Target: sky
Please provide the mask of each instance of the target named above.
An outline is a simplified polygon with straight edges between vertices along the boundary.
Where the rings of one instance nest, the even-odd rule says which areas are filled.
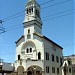
[[[74,15],[75,17],[74,12],[75,11],[74,4],[75,0],[51,0],[53,1],[49,0],[35,0],[41,5],[40,8],[41,6],[41,11],[40,13],[43,24],[42,27],[42,34],[44,35],[55,42],[59,45],[63,47],[63,55],[66,56],[70,55],[75,54],[75,47],[74,49],[75,44],[74,35],[75,35],[74,30],[75,26],[74,19]],[[29,0],[0,0],[0,20],[4,21],[3,22],[0,26],[3,25],[5,32],[6,33],[1,33],[0,36],[0,57],[2,60],[3,58],[5,62],[14,62],[15,60],[16,45],[15,42],[22,36],[24,32],[23,27],[23,22],[25,14],[24,12],[25,8],[25,3]],[[52,2],[47,2],[50,1]]]

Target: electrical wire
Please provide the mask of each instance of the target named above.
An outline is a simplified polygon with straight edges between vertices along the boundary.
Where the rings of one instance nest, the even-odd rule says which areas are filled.
[[[55,19],[61,17],[62,17],[73,14],[74,13],[69,13],[62,15],[50,18],[43,20],[44,22],[50,20],[51,19]],[[10,29],[4,31],[6,32],[16,29],[20,27],[24,27],[23,26],[22,24],[17,24],[21,26],[16,26],[16,25],[11,27],[7,27]],[[13,27],[15,28],[12,28]]]
[[[42,8],[40,9],[45,9],[53,6],[65,3],[70,1],[72,0],[65,0],[67,1],[63,1],[49,6]],[[9,18],[13,17],[20,14],[25,12],[27,10],[23,10],[25,11],[22,11],[18,13],[14,14],[3,19],[2,20],[4,21]],[[49,2],[50,2],[52,1],[48,1],[42,4],[40,5],[43,5]],[[55,0],[51,0],[53,1]],[[22,14],[22,15],[23,15],[24,14]],[[18,17],[19,17],[19,16],[18,15]],[[9,20],[10,20],[11,19],[9,19]]]
[[[47,17],[56,15],[67,12],[75,10],[75,9],[71,9],[69,10],[63,11],[53,14],[43,17],[41,18],[47,18]],[[9,20],[20,17],[24,15],[24,14],[20,15],[9,19],[4,20],[6,21]],[[33,16],[28,16],[31,17]]]
[[[41,4],[39,5],[41,6],[51,2],[55,0],[50,0]]]
[[[3,21],[11,20],[9,18],[14,19],[10,17],[12,17],[22,13],[26,11],[23,11],[19,13],[15,14],[8,17],[7,18],[3,19]],[[68,14],[61,15],[56,17],[50,18],[50,19],[47,19],[43,21],[46,21],[51,19],[59,18],[59,17],[66,16],[66,15],[69,15],[74,13],[67,13]],[[52,6],[58,5],[70,1],[70,0],[68,0],[64,2],[61,2],[54,5],[51,5],[51,6],[45,7],[45,8],[52,7]],[[52,15],[53,16],[57,14],[64,13],[64,12],[71,11],[71,10],[75,10],[75,9],[67,10],[67,11],[62,11],[62,12],[56,13]],[[10,31],[17,28],[17,27],[14,26],[13,27],[15,27],[15,28],[12,28],[6,31],[7,32],[7,31]],[[63,45],[63,46],[68,46],[74,44],[73,42],[72,44]],[[5,54],[13,54],[13,53],[5,53],[5,54],[1,54],[1,55],[5,55]],[[16,18],[21,16],[25,14],[19,15],[19,16],[15,17],[14,18]],[[40,5],[44,5],[45,3],[42,4]],[[45,18],[50,16],[47,16]],[[20,27],[23,27],[23,26],[20,26]],[[51,0],[54,1],[54,0]],[[48,2],[45,2],[48,3]],[[44,9],[44,8],[41,8]],[[51,1],[50,1],[51,2]],[[51,16],[51,15],[50,15]]]
[[[71,13],[69,13],[62,15],[50,18],[43,20],[44,21],[48,21],[48,20],[57,18],[62,17],[73,14],[73,12]]]
[[[14,25],[14,28],[11,28],[4,31],[6,32],[11,31],[15,29],[23,27],[24,26],[20,26],[16,27]]]
[[[7,19],[20,14],[24,13],[26,10],[22,11],[18,13],[14,14],[3,19],[1,19],[5,21]],[[53,0],[49,1],[48,1],[44,3],[43,3],[39,5],[43,5],[52,1],[55,1]]]
[[[17,15],[25,12],[26,11],[21,11],[21,12],[14,14],[3,19],[1,20],[3,21],[7,19]]]
[[[40,9],[44,9],[55,6],[56,5],[58,5],[69,2],[70,1],[72,0],[67,0],[65,1],[61,1],[63,2],[56,3],[52,5],[42,8]]]
[[[41,18],[46,18],[50,16],[58,15],[64,13],[72,11],[74,11],[75,9],[71,9],[63,11],[53,14],[43,17]]]
[[[18,16],[14,16],[10,18],[4,20],[4,22],[10,20],[14,19],[15,18],[21,17],[25,14],[22,14]]]
[[[50,16],[50,17],[58,14],[64,13],[69,11],[75,10],[75,9],[70,9],[70,10],[62,11],[62,12],[59,12],[42,18],[46,18]],[[63,17],[63,16],[69,15],[73,13],[68,13],[68,14],[61,15],[56,17],[49,18],[42,21],[47,21],[51,19],[55,19],[55,18]],[[20,27],[22,26],[23,27],[21,24],[23,23],[11,27],[7,27],[8,28],[16,27],[17,28],[16,26],[18,26],[21,25]],[[7,30],[7,31],[12,30],[12,29]],[[5,31],[1,33],[4,33]],[[0,33],[0,34],[2,34]],[[14,28],[13,28],[14,29]]]

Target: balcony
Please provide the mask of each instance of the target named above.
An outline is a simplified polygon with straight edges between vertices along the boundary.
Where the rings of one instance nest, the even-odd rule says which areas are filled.
[[[44,62],[43,60],[27,60],[26,62],[26,66],[29,67],[35,65],[36,65],[42,68],[43,70]]]

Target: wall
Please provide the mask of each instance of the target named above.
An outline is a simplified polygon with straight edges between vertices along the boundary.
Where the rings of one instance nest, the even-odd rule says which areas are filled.
[[[9,63],[7,63],[3,62],[2,65],[2,70],[7,71],[13,71],[14,69],[13,64]]]
[[[44,56],[45,54],[44,58],[45,57],[44,61],[45,59],[44,63],[45,67],[44,65],[45,71],[46,72],[46,66],[49,66],[50,69],[49,70],[50,73],[46,73],[46,74],[47,75],[58,75],[57,72],[57,66],[59,69],[59,75],[62,75],[62,70],[61,69],[60,62],[59,62],[60,63],[56,62],[56,56],[58,56],[60,58],[61,57],[62,59],[63,54],[62,53],[62,49],[57,46],[53,43],[48,41],[49,40],[43,39],[44,43]],[[46,60],[46,53],[45,55],[46,52],[49,53],[49,60]],[[52,57],[51,56],[53,53],[55,57],[54,61],[55,60],[53,63],[52,61]],[[55,73],[52,73],[52,67],[55,67]],[[54,45],[56,49],[54,51],[53,45]],[[60,59],[58,60],[60,61]]]

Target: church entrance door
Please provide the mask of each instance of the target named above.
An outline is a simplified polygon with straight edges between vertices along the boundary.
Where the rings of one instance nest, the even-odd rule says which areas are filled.
[[[38,66],[30,66],[27,70],[27,75],[42,75],[42,68]]]
[[[17,71],[18,75],[24,75],[24,67],[23,66],[19,66],[17,69]]]

